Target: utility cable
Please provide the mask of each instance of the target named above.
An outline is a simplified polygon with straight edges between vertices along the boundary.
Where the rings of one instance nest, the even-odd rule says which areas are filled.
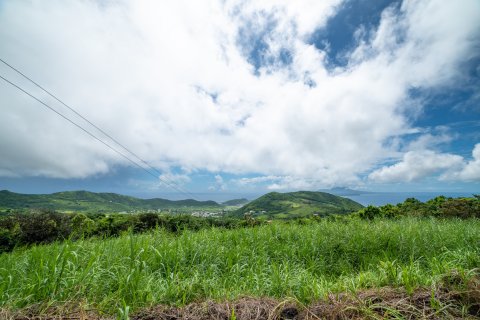
[[[157,179],[157,178],[168,186],[177,191],[184,194],[189,194],[171,184],[150,171],[133,160],[123,153],[118,150],[99,138],[89,131],[66,116],[61,113],[49,105],[32,94],[28,92],[16,84],[7,79],[0,75],[0,78],[12,86],[16,88],[22,92],[38,102],[44,106],[66,120],[90,136],[104,145],[124,158],[136,166],[143,170]]]
[[[111,140],[131,155],[158,174],[158,175],[162,175],[162,172],[161,172],[149,164],[139,156],[121,143],[95,124],[59,98],[39,84],[19,70],[1,58],[0,57],[0,61],[13,70],[32,83],[54,99],[70,110],[82,119],[88,123]],[[182,191],[182,193],[186,194],[192,197],[194,196],[188,191]],[[178,189],[182,189],[169,179],[164,179],[175,185]]]

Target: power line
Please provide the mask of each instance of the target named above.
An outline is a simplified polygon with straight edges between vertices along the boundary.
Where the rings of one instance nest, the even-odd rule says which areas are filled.
[[[134,157],[159,175],[162,175],[162,172],[161,172],[149,164],[139,156],[135,153],[129,149],[112,136],[89,120],[73,108],[49,91],[29,77],[19,70],[1,58],[0,57],[0,61],[32,83],[53,98],[78,116],[96,129]],[[158,178],[163,182],[167,181],[170,183],[166,185],[172,184],[176,186],[176,190],[181,189],[177,184],[169,179],[164,179]],[[190,192],[186,191],[181,192],[192,197],[194,197]]]
[[[12,86],[16,88],[22,92],[38,102],[45,107],[52,111],[72,124],[87,134],[107,147],[121,156],[126,159],[133,164],[143,170],[157,179],[157,178],[168,186],[177,191],[184,194],[189,194],[184,191],[178,188],[174,185],[166,181],[139,164],[135,161],[130,158],[126,155],[102,140],[92,133],[77,123],[61,113],[46,103],[9,80],[0,75],[0,78]]]
[[[109,138],[114,142],[136,158],[159,174],[163,174],[159,171],[151,166],[137,155],[131,151],[118,141],[106,132],[93,123],[81,114],[58,98],[40,85],[36,82],[14,67],[7,63],[7,62],[0,58],[0,61],[21,75],[43,91],[56,100],[73,112],[96,129]]]

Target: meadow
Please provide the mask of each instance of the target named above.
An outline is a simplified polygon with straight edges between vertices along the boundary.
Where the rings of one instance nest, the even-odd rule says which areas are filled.
[[[480,220],[475,218],[465,219],[443,219],[431,217],[402,217],[397,219],[378,218],[373,221],[355,218],[338,220],[333,219],[278,221],[250,228],[225,229],[213,227],[196,231],[188,230],[178,233],[172,233],[160,228],[143,234],[125,233],[119,237],[104,239],[94,238],[21,248],[0,255],[0,307],[3,312],[19,310],[33,305],[40,314],[52,306],[75,305],[102,314],[126,319],[129,313],[158,304],[181,306],[194,302],[209,300],[230,301],[244,297],[290,298],[307,305],[332,293],[357,292],[370,288],[388,287],[400,287],[410,295],[419,287],[434,288],[453,272],[467,284],[470,278],[477,276],[480,263]]]

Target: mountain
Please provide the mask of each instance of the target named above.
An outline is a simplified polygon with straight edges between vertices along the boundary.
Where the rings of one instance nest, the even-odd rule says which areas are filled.
[[[336,188],[319,190],[320,192],[324,192],[339,196],[355,196],[365,194],[370,194],[371,192],[362,191],[358,190],[351,189],[343,187],[334,187]]]
[[[22,194],[11,192],[3,189],[0,193],[0,208],[9,209],[38,208],[42,208],[53,209],[61,211],[78,211],[101,212],[129,211],[138,210],[177,209],[188,207],[203,208],[222,207],[214,201],[199,201],[190,199],[174,201],[160,198],[147,199],[143,199],[112,193],[97,193],[85,191],[73,191],[61,192],[50,194]]]
[[[316,214],[322,215],[335,214],[344,214],[354,212],[364,207],[361,204],[349,199],[323,192],[300,191],[298,192],[285,193],[271,192],[251,202],[234,212],[235,215],[242,215],[245,213],[252,212],[254,216],[281,218],[289,218],[305,216]]]
[[[249,200],[245,198],[240,198],[242,199],[234,199],[223,202],[222,205],[227,206],[239,206],[247,204],[249,201]]]

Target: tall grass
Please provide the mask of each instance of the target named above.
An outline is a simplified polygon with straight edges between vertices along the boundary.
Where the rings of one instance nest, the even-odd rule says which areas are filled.
[[[323,297],[328,293],[389,285],[404,286],[410,293],[416,287],[434,284],[444,274],[454,269],[461,274],[480,266],[480,219],[448,220],[405,218],[400,220],[379,220],[372,222],[357,220],[338,222],[325,220],[305,225],[280,222],[254,228],[230,230],[213,229],[196,232],[188,231],[176,235],[160,230],[140,235],[126,234],[118,238],[102,240],[90,239],[73,243],[66,242],[34,247],[0,255],[0,307],[15,309],[39,303],[46,307],[53,303],[79,302],[111,314],[121,310],[131,310],[157,303],[180,304],[209,298],[223,300],[246,295],[280,297],[293,297],[304,303]]]

